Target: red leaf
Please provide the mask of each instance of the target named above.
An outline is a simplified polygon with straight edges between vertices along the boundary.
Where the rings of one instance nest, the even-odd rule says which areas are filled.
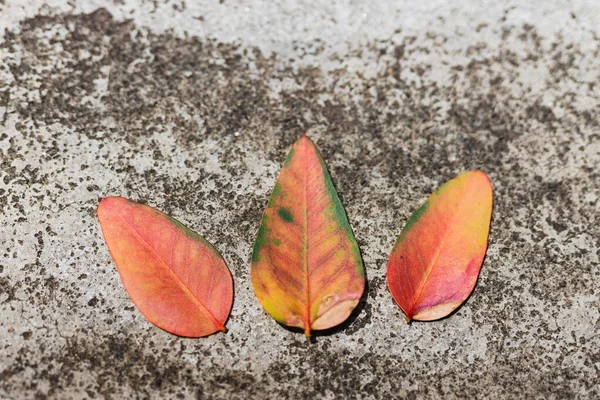
[[[388,284],[393,297],[405,313],[408,320],[435,320],[446,316],[463,303],[473,290],[486,252],[492,207],[492,186],[487,176],[481,171],[472,171],[460,175],[446,183],[430,196],[426,203],[412,215],[396,242],[389,258],[387,273]]]
[[[168,332],[185,337],[199,337],[209,335],[219,330],[225,331],[224,325],[231,309],[233,298],[233,283],[231,275],[223,259],[215,248],[198,235],[165,214],[148,206],[135,203],[120,197],[110,197],[99,201],[98,216],[106,243],[115,262],[123,283],[132,301],[149,321]]]

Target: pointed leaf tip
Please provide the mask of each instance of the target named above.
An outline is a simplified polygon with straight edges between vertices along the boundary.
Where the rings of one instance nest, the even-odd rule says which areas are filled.
[[[328,329],[344,321],[355,307],[363,292],[365,284],[362,262],[356,241],[353,235],[345,213],[320,153],[308,136],[304,135],[298,139],[289,152],[263,216],[252,255],[251,278],[256,295],[267,312],[277,321],[287,326],[302,328],[308,338],[316,330]]]
[[[396,241],[389,258],[387,272],[388,286],[394,299],[405,313],[408,320],[433,320],[445,317],[462,304],[474,288],[486,251],[491,217],[493,197],[491,182],[483,171],[476,170],[464,173],[444,184],[431,195],[426,202],[409,220]]]
[[[233,281],[225,262],[215,249],[203,239],[177,221],[155,209],[120,197],[108,197],[100,200],[97,213],[105,240],[116,265],[122,281],[132,301],[149,321],[168,332],[181,336],[190,337],[206,336],[220,330],[226,330],[224,324],[229,314],[233,299]]]

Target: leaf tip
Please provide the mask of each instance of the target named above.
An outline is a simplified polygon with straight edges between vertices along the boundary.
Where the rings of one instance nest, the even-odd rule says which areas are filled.
[[[314,145],[314,143],[310,137],[305,133],[300,137],[301,138],[297,141],[302,142],[307,142]]]

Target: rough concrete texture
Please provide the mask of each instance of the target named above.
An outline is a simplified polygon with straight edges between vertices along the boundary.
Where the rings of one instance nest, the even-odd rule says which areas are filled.
[[[442,1],[336,1],[317,4],[302,0],[276,2],[125,0],[85,2],[1,0],[0,11],[0,398],[271,398],[600,398],[600,200],[600,5],[599,1],[464,1],[451,6]],[[321,148],[359,243],[368,276],[368,293],[351,319],[340,328],[309,340],[276,324],[256,301],[249,279],[250,254],[261,214],[289,145],[306,131]],[[95,212],[99,197],[121,195],[153,205],[185,223],[218,247],[234,275],[236,296],[227,333],[194,340],[175,337],[149,324],[128,299],[102,238]],[[464,170],[485,169],[494,183],[495,199],[489,249],[474,294],[453,316],[437,322],[407,324],[386,287],[385,266],[391,246],[410,215],[436,187]]]

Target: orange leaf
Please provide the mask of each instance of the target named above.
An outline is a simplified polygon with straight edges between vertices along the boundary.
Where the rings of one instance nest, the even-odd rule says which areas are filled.
[[[471,171],[460,175],[441,186],[411,217],[396,241],[389,258],[387,273],[388,284],[393,297],[405,313],[408,320],[435,320],[446,316],[463,303],[473,290],[486,252],[492,207],[492,188],[491,183],[483,171]]]
[[[224,325],[231,309],[233,298],[233,283],[231,275],[223,259],[215,248],[198,235],[165,214],[148,206],[135,203],[120,197],[109,197],[101,200],[98,209],[98,216],[107,245],[116,264],[122,281],[131,299],[146,318],[155,325],[173,334],[188,337],[199,337],[209,335],[219,330],[225,331]]]
[[[364,272],[358,246],[350,228],[346,214],[335,190],[324,162],[317,148],[307,136],[303,136],[293,146],[283,166],[264,214],[253,251],[251,273],[254,290],[265,310],[277,321],[288,326],[302,328],[309,337],[312,330],[328,329],[341,323],[349,316],[360,300],[365,286]]]

